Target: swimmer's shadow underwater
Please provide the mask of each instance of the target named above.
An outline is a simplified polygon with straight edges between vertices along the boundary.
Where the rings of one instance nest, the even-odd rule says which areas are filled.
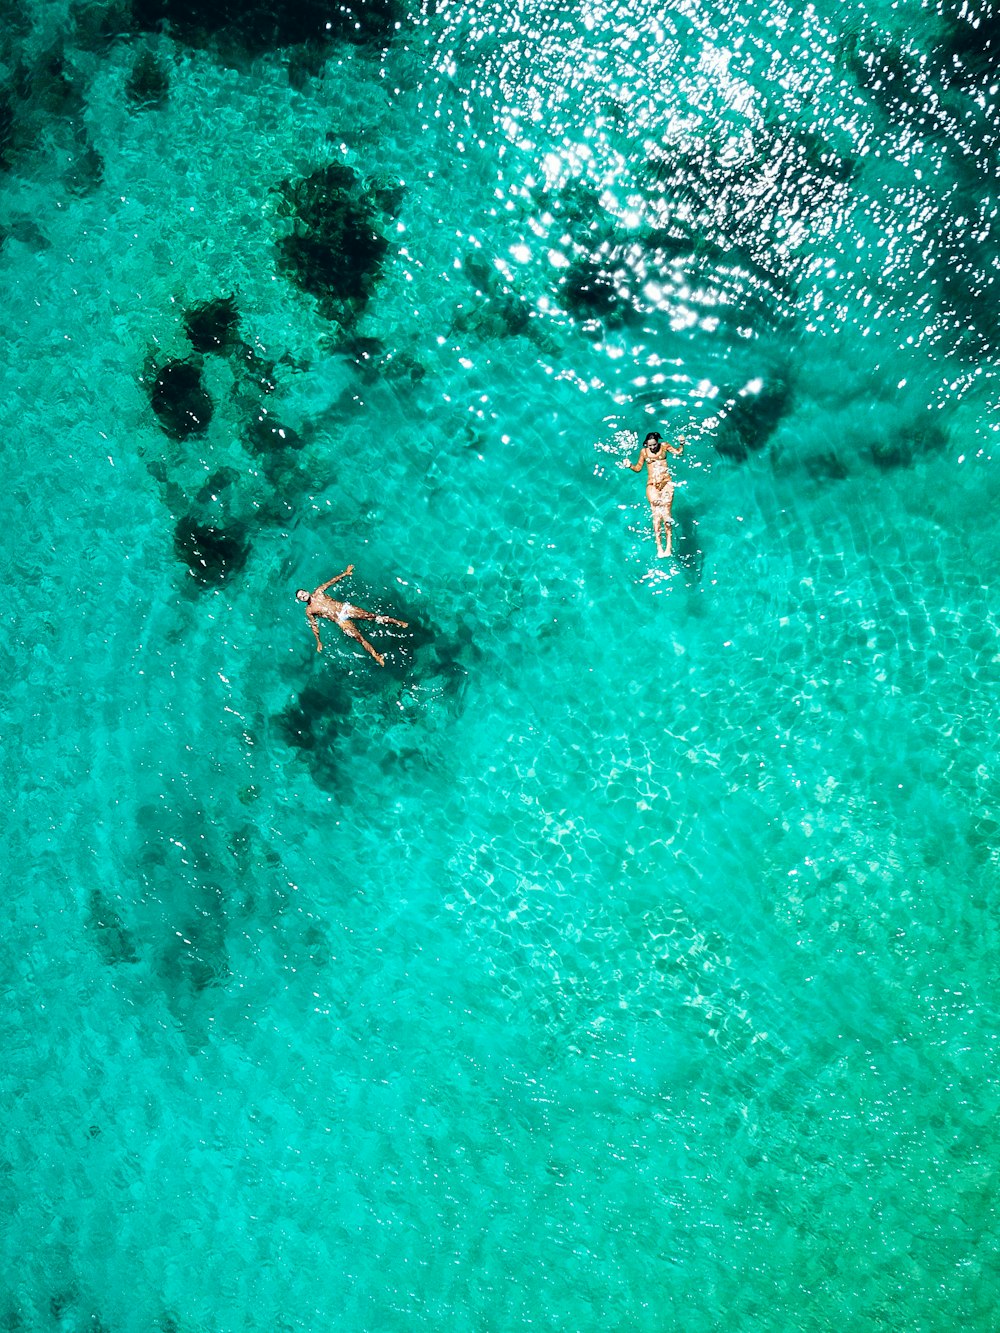
[[[698,531],[698,520],[683,507],[679,506],[674,518],[674,546],[672,559],[684,571],[686,587],[697,586],[702,580],[704,564],[704,553],[700,545]]]

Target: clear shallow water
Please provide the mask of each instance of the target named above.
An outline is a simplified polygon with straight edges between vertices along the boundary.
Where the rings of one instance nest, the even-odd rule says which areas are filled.
[[[9,1328],[217,1329],[994,1327],[996,1303],[997,695],[993,217],[996,206],[995,18],[917,8],[610,11],[481,6],[405,16],[388,46],[330,44],[324,53],[133,32],[124,14],[42,7],[9,24],[2,267],[7,466],[4,769],[9,802],[3,1022],[4,1213],[1,1316]],[[368,303],[354,320],[294,284],[278,245],[295,223],[279,188],[335,161],[351,167],[390,246]],[[191,353],[184,312],[232,292],[241,344],[200,363],[213,414],[206,431],[171,440],[150,406],[158,371]],[[292,594],[355,562],[352,598],[414,621],[383,671],[331,635],[320,659]],[[648,423],[694,436],[678,467],[677,562],[656,562],[640,479],[616,466]],[[195,578],[174,538],[178,523],[229,534],[221,578]],[[170,86],[142,108],[126,92],[140,54],[153,51]],[[300,437],[294,450],[246,434],[263,413]]]

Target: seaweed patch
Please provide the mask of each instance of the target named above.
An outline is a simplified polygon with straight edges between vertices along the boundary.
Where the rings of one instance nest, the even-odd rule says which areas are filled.
[[[713,443],[716,450],[721,456],[737,461],[743,461],[752,453],[762,450],[789,409],[792,397],[791,390],[784,380],[776,378],[769,381],[756,380],[739,391],[725,414]]]
[[[225,352],[239,344],[239,326],[240,318],[234,296],[217,298],[195,306],[185,314],[184,321],[187,334],[193,348],[200,353]]]
[[[217,46],[223,50],[251,56],[263,54],[277,47],[327,44],[332,40],[343,40],[355,45],[382,47],[387,46],[405,14],[397,0],[341,0],[333,6],[324,0],[133,0],[131,8],[133,26],[139,31],[166,32],[186,44],[198,47]]]
[[[292,232],[278,240],[278,268],[304,291],[317,298],[322,313],[348,324],[364,310],[378,281],[389,244],[376,225],[380,217],[355,173],[343,163],[332,163],[295,182],[285,181],[280,188],[292,223]]]
[[[190,361],[171,358],[157,372],[151,391],[151,405],[163,430],[173,439],[183,441],[192,435],[204,433],[210,423],[213,413],[212,400],[204,385],[199,367]]]
[[[177,555],[188,567],[190,573],[201,586],[220,584],[243,568],[249,555],[250,545],[242,526],[234,525],[227,529],[201,524],[188,515],[177,523],[174,533],[174,548]]]
[[[243,437],[250,452],[258,456],[265,456],[288,449],[297,450],[302,449],[304,441],[298,433],[271,414],[265,408],[261,408],[255,419],[246,426]]]
[[[169,76],[164,66],[152,52],[144,51],[138,57],[126,83],[125,90],[128,101],[138,110],[162,108],[166,103],[169,91]]]

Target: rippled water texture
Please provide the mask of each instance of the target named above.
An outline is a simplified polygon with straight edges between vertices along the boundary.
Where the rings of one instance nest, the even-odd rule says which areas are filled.
[[[3,774],[8,797],[3,978],[1,1329],[195,1333],[235,1330],[993,1330],[1000,1301],[997,1154],[998,915],[996,518],[998,14],[992,4],[514,5],[288,4],[150,0],[103,4],[4,6],[0,35],[0,303],[5,441]],[[642,479],[621,467],[648,428],[689,438],[676,467],[675,558],[657,560]],[[320,657],[295,597],[352,564],[345,596],[410,627],[368,625],[384,669],[328,624]]]

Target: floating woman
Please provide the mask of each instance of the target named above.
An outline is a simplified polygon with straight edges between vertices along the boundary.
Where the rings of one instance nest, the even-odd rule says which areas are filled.
[[[648,469],[646,493],[652,510],[654,533],[659,558],[670,557],[672,550],[672,525],[671,510],[674,488],[667,461],[667,452],[678,456],[683,453],[685,438],[678,435],[676,445],[665,443],[660,433],[654,431],[646,434],[638,460],[635,464],[625,463],[632,471],[639,472],[645,462]],[[662,535],[666,528],[666,546],[664,550]]]

